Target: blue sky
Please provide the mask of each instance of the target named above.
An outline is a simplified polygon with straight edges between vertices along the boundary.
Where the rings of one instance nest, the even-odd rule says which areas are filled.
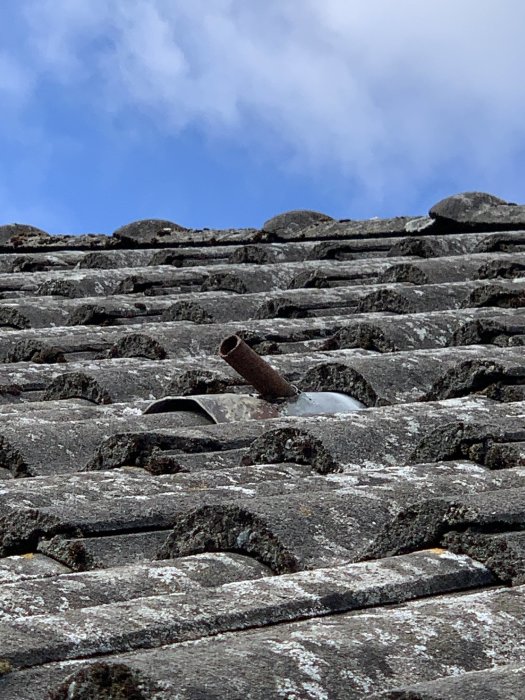
[[[108,232],[136,218],[166,218],[190,227],[257,226],[278,212],[296,208],[318,209],[341,219],[425,213],[441,197],[463,190],[485,190],[519,203],[525,201],[525,84],[523,80],[525,3],[517,0],[221,0],[5,0],[0,9],[0,222],[31,223],[51,232]]]

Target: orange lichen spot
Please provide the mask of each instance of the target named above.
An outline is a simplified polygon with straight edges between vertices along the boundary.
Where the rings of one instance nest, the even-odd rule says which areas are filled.
[[[0,659],[0,676],[5,675],[11,672],[12,670],[12,666],[10,661],[6,659]]]

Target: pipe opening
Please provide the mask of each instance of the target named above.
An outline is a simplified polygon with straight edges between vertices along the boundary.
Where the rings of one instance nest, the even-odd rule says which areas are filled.
[[[219,350],[221,357],[225,357],[236,348],[240,344],[241,340],[239,337],[240,336],[232,335],[224,339],[221,344]]]

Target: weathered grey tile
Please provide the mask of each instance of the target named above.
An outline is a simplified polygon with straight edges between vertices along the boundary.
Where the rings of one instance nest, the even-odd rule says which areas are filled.
[[[513,336],[525,332],[525,313],[520,309],[474,308],[398,315],[374,314],[362,314],[350,320],[321,345],[319,349],[360,348],[382,352],[390,352],[448,347],[453,345],[484,344],[507,345]],[[507,338],[507,342],[502,341],[502,336]]]
[[[458,431],[468,422],[487,425],[498,420],[508,424],[509,431],[517,427],[523,431],[523,419],[518,413],[524,409],[522,404],[500,404],[484,398],[466,398],[436,402],[410,404],[360,411],[344,416],[304,418],[284,423],[277,421],[267,424],[267,429],[250,447],[246,460],[258,463],[293,461],[310,464],[320,471],[330,471],[352,465],[369,468],[439,460],[439,449],[446,453],[448,458],[453,458],[444,442],[451,439],[453,431]]]
[[[422,683],[372,695],[371,700],[452,700],[456,698],[467,698],[471,700],[525,700],[525,664],[513,664],[500,666],[480,671],[473,671],[436,680]]]
[[[70,572],[69,568],[58,562],[46,556],[39,553],[29,553],[21,556],[12,556],[0,558],[0,586],[7,584],[14,584],[20,582],[26,582],[33,579],[42,579],[48,577],[53,577]]]
[[[463,531],[453,531],[446,534],[443,539],[444,545],[452,551],[466,553],[483,562],[502,582],[514,585],[522,585],[525,581],[525,532],[512,532],[494,533],[478,531],[475,527]]]
[[[511,280],[458,282],[437,284],[425,284],[419,285],[401,284],[379,287],[360,299],[357,308],[357,312],[388,312],[400,314],[424,312],[451,309],[494,306],[517,308],[525,306],[525,281],[521,279]]]
[[[521,530],[525,528],[525,488],[496,489],[478,493],[468,493],[451,497],[422,499],[399,511],[397,515],[380,534],[368,552],[369,557],[386,556],[423,547],[440,541],[448,531],[462,530],[472,528],[487,532]],[[502,540],[492,542],[496,547],[510,544],[519,558],[522,545],[521,539],[507,541],[506,536]],[[507,559],[508,566],[512,566],[512,550]],[[491,545],[488,541],[485,552],[490,551]],[[484,545],[479,543],[481,553]],[[496,559],[495,571],[499,567]],[[502,575],[508,577],[502,568]],[[473,539],[473,549],[477,546]],[[469,542],[466,536],[465,543]],[[457,541],[451,536],[453,542]]]
[[[132,689],[143,689],[147,700],[171,698],[226,697],[237,700],[293,696],[314,699],[321,697],[365,699],[375,692],[442,678],[449,675],[491,669],[496,665],[522,664],[525,657],[522,589],[497,590],[441,596],[435,600],[420,600],[389,608],[383,607],[234,633],[169,646],[153,650],[122,654],[86,663],[50,666],[4,676],[1,687],[9,700],[17,689],[32,686],[60,688],[55,700],[65,700],[74,683],[95,694],[104,681],[117,691],[125,679]],[[509,639],[517,638],[515,644],[508,644]],[[69,677],[62,687],[61,682],[69,673]],[[23,691],[22,698],[32,698]]]
[[[503,350],[488,346],[466,346],[455,350],[451,348],[392,353],[387,353],[380,356],[346,357],[342,354],[332,356],[327,352],[325,361],[310,367],[304,362],[305,371],[297,385],[302,389],[312,391],[341,391],[359,400],[366,406],[382,406],[431,400],[441,400],[490,390],[499,384],[523,384],[525,380],[525,363],[521,353],[517,349]],[[279,366],[281,358],[275,358],[272,364]]]
[[[458,282],[479,279],[490,279],[502,277],[523,277],[521,270],[525,261],[525,253],[473,253],[468,255],[460,255],[408,262],[397,263],[379,273],[377,281],[382,283],[409,282],[419,285]],[[510,264],[514,274],[508,274]],[[507,271],[504,275],[503,270]]]
[[[471,560],[454,555],[423,552],[402,558],[354,565],[327,570],[227,584],[215,589],[202,589],[187,595],[183,592],[148,597],[67,611],[53,615],[39,615],[0,623],[0,634],[5,635],[1,658],[4,665],[11,664],[11,668],[21,668],[68,658],[76,658],[111,652],[115,653],[143,647],[153,647],[229,631],[258,627],[265,624],[315,617],[380,604],[405,601],[433,592],[443,593],[459,586],[465,588],[489,584],[492,578],[485,568]]]
[[[439,225],[446,226],[452,230],[459,228],[466,230],[494,231],[516,229],[525,229],[525,207],[513,204],[489,194],[480,192],[467,192],[448,197],[435,204],[430,210],[429,214]]]
[[[149,561],[143,564],[116,566],[108,570],[72,574],[58,564],[53,575],[42,568],[41,576],[3,582],[0,586],[0,621],[5,622],[19,618],[48,614],[58,614],[69,610],[85,608],[158,595],[187,592],[190,598],[193,593],[197,596],[202,587],[218,586],[235,581],[247,581],[271,575],[271,571],[252,559],[240,555],[225,553],[208,553],[187,558],[165,561]]]
[[[31,433],[21,433],[15,421],[2,426],[0,436],[0,463],[3,468],[7,468],[16,476],[32,476],[84,470],[94,457],[99,446],[111,436],[127,431],[154,431],[173,427],[209,425],[211,421],[199,413],[188,410],[167,414],[119,416],[67,422],[68,430],[64,432],[64,424],[59,422],[34,422],[30,425]]]

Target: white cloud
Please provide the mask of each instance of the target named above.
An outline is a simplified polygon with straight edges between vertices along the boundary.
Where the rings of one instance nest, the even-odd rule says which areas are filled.
[[[106,112],[139,109],[149,114],[159,129],[171,132],[196,124],[208,135],[238,139],[269,152],[285,148],[297,168],[328,166],[357,179],[364,191],[380,193],[386,188],[403,188],[414,179],[431,177],[435,170],[451,162],[482,180],[488,168],[502,173],[525,134],[525,96],[521,74],[525,59],[525,44],[522,40],[525,6],[520,0],[366,0],[95,0],[28,0],[20,2],[27,25],[27,53],[21,65],[19,55],[11,58],[37,79],[50,79],[82,91],[95,110]]]

